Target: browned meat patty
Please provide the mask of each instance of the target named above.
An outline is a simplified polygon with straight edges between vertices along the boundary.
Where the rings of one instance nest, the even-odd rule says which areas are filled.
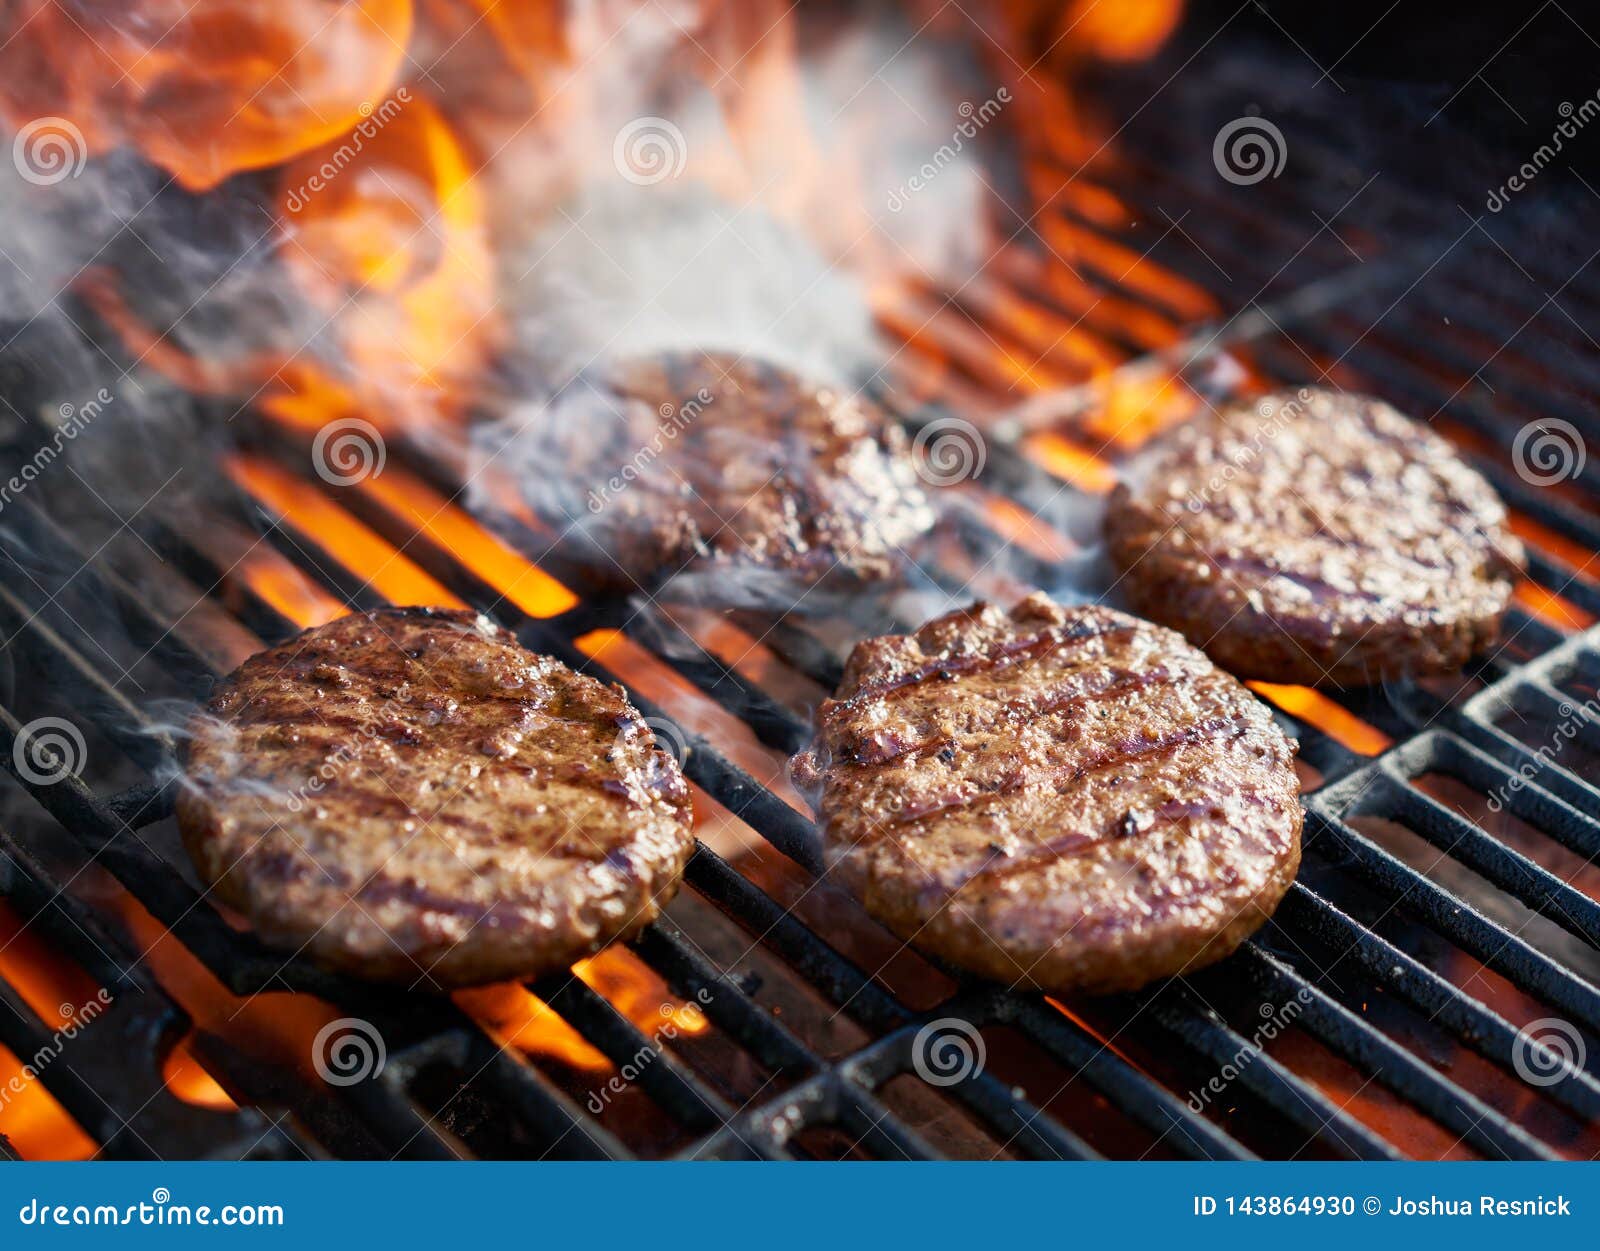
[[[1134,609],[1181,632],[1240,677],[1338,686],[1396,676],[1452,671],[1497,636],[1523,557],[1496,492],[1444,440],[1377,399],[1307,389],[1214,413],[1162,436],[1132,482],[1117,486],[1104,522],[1111,557],[1126,574],[1120,583]]]
[[[853,584],[890,578],[903,563],[902,549],[932,528],[934,517],[902,429],[871,403],[804,382],[783,369],[718,353],[675,353],[621,362],[573,383],[529,432],[563,478],[527,482],[530,499],[593,540],[598,574],[612,583],[648,583],[683,573],[708,574],[718,595],[740,598],[774,573],[790,584]]]
[[[265,941],[358,976],[436,989],[552,972],[649,923],[672,895],[693,845],[688,789],[680,771],[622,692],[525,649],[487,619],[457,610],[395,609],[353,615],[312,630],[250,659],[220,685],[207,710],[195,718],[177,814],[187,847],[203,879],[248,918]]]
[[[1036,594],[1006,612],[984,603],[931,621],[913,634],[874,638],[855,647],[839,690],[818,712],[818,743],[796,760],[796,778],[821,785],[820,809],[830,870],[899,936],[946,960],[1005,983],[1060,992],[1125,990],[1223,958],[1270,916],[1298,870],[1301,823],[1294,750],[1263,704],[1174,632],[1099,606],[1063,608]]]

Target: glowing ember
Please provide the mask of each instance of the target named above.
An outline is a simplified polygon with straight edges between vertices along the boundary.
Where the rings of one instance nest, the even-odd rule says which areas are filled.
[[[386,542],[327,499],[317,489],[261,458],[238,455],[225,458],[224,471],[263,505],[297,531],[324,547],[349,570],[359,573],[371,587],[397,605],[461,607],[459,600]],[[318,613],[284,599],[273,600],[270,582],[261,580],[259,570],[244,569],[245,580],[303,627],[318,624]]]
[[[26,1160],[85,1160],[96,1153],[97,1146],[49,1093],[42,1081],[29,1078],[21,1060],[0,1045],[0,1089],[20,1089],[20,1093],[10,1094],[0,1114],[0,1129],[16,1153]]]
[[[0,899],[0,978],[18,994],[48,1031],[76,1015],[99,995],[101,988],[86,973],[56,953],[38,934],[27,928],[23,917],[8,903]],[[22,1060],[0,1046],[0,1131],[24,1159],[84,1159],[94,1154],[97,1146],[50,1094],[42,1081],[28,1072]]]
[[[577,599],[567,588],[483,528],[456,505],[445,499],[414,476],[393,468],[364,480],[359,488],[379,500],[417,532],[434,540],[531,617],[553,617],[576,605]]]
[[[163,1078],[168,1089],[174,1096],[189,1104],[218,1111],[227,1111],[236,1108],[237,1104],[203,1066],[195,1055],[193,1035],[188,1035],[172,1047],[163,1065]]]
[[[1328,696],[1307,687],[1253,681],[1248,683],[1251,688],[1290,715],[1319,728],[1336,741],[1362,755],[1376,755],[1391,745],[1392,740],[1381,731],[1357,717]]]

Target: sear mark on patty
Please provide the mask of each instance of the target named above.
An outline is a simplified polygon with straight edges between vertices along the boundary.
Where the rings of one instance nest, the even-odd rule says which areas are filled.
[[[527,483],[530,501],[577,524],[591,542],[595,576],[625,586],[695,573],[723,603],[782,586],[851,586],[893,578],[903,565],[902,549],[930,531],[936,519],[903,430],[874,404],[840,391],[807,383],[784,369],[729,353],[677,352],[620,361],[576,380],[549,408],[535,434],[577,488],[563,498],[561,484]]]
[[[248,918],[264,940],[344,973],[436,989],[553,972],[648,924],[674,892],[693,845],[688,788],[678,768],[622,692],[528,650],[487,619],[462,611],[407,608],[356,614],[311,630],[252,658],[219,685],[208,707],[193,719],[177,813],[186,845],[203,880]]]
[[[1298,870],[1301,822],[1293,748],[1263,704],[1174,632],[1100,606],[1062,607],[1036,594],[1007,611],[984,604],[931,621],[913,634],[874,638],[856,646],[837,694],[818,709],[816,743],[795,760],[795,779],[816,790],[830,872],[896,934],[952,963],[1011,985],[1063,992],[1124,990],[1223,958],[1269,917]]]
[[[1118,485],[1108,504],[1105,526],[1109,549],[1134,610],[1178,630],[1242,678],[1336,686],[1452,671],[1496,638],[1524,557],[1496,492],[1445,440],[1376,399],[1309,388],[1210,413],[1159,438],[1142,457],[1137,480]]]

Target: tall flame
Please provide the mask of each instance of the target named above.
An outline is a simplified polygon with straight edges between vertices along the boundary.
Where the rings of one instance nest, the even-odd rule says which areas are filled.
[[[347,131],[388,91],[403,63],[413,20],[411,0],[298,0],[264,4],[256,0],[87,0],[24,0],[8,6],[9,32],[0,50],[0,111],[17,128],[44,114],[61,115],[78,128],[90,150],[99,153],[129,142],[193,191],[211,188],[238,171],[275,165]]]

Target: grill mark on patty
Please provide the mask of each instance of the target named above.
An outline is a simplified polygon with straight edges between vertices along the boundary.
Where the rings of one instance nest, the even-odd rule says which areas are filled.
[[[1061,993],[1134,989],[1154,978],[1221,959],[1272,913],[1299,864],[1300,813],[1292,746],[1261,702],[1173,633],[1094,605],[1065,609],[1033,595],[1006,613],[985,605],[950,614],[909,635],[864,642],[849,659],[842,691],[890,689],[908,676],[923,681],[944,662],[991,654],[1025,655],[1052,626],[1063,634],[1119,636],[1063,665],[991,665],[987,675],[930,688],[908,708],[889,711],[870,698],[818,717],[819,742],[797,761],[798,777],[818,781],[829,871],[897,935],[958,966],[1012,984]],[[933,728],[965,743],[966,760],[934,742]],[[879,761],[871,753],[906,747],[908,738],[919,751]]]
[[[210,713],[196,716],[185,752],[190,783],[178,795],[178,824],[202,878],[258,926],[263,939],[345,973],[437,989],[549,974],[653,918],[675,889],[693,844],[687,784],[620,691],[525,650],[509,633],[470,613],[400,610],[343,618],[254,657],[221,684]],[[386,681],[371,690],[363,675],[388,670],[397,648],[407,656],[427,653],[433,660],[427,691]]]
[[[1003,671],[1028,661],[1043,659],[1067,644],[1128,633],[1130,627],[1123,625],[1097,625],[1053,631],[1012,642],[989,652],[965,654],[928,662],[904,674],[873,684],[863,685],[844,699],[835,701],[836,705],[854,710],[881,696],[886,704],[892,702],[887,697],[937,678],[943,680]]]
[[[885,823],[890,827],[897,827],[956,810],[969,810],[978,804],[1007,797],[1034,783],[1047,784],[1071,783],[1110,767],[1124,765],[1135,760],[1159,759],[1185,746],[1211,737],[1230,727],[1241,734],[1248,724],[1243,716],[1214,717],[1187,725],[1149,741],[1130,736],[1078,762],[1033,773],[1019,769],[1001,779],[999,785],[978,787],[976,791],[953,796],[923,808],[902,809]],[[1145,746],[1135,746],[1143,740]]]
[[[1112,671],[1112,679],[1107,686],[1098,689],[1059,691],[1042,699],[1024,698],[996,705],[993,715],[976,722],[959,737],[938,733],[879,754],[851,745],[839,766],[886,764],[915,752],[927,752],[947,746],[960,747],[970,738],[994,733],[1020,714],[1025,713],[1040,717],[1053,715],[1122,696],[1170,686],[1192,675],[1172,673],[1162,667],[1145,671]]]
[[[474,818],[452,807],[458,797],[454,794],[445,797],[441,805],[430,811],[419,808],[410,800],[387,789],[375,790],[364,789],[348,793],[347,805],[364,817],[419,821],[427,830],[437,825],[458,833],[479,836],[479,841],[508,846],[528,846],[527,835],[516,829],[508,829],[502,817],[529,822],[546,822],[550,821],[549,804],[543,813],[528,805],[512,803],[497,805],[497,819]],[[585,845],[569,840],[563,835],[542,849],[542,854],[553,855],[563,846],[572,848],[572,856],[591,854],[597,844],[592,841]]]
[[[962,881],[957,891],[978,880],[999,881],[1047,865],[1057,860],[1086,855],[1109,842],[1121,842],[1145,838],[1157,830],[1181,824],[1201,816],[1218,817],[1223,810],[1216,802],[1170,801],[1148,814],[1148,823],[1138,824],[1138,815],[1131,809],[1120,818],[1121,823],[1133,820],[1135,828],[1125,831],[1114,829],[1101,833],[1076,832],[1053,840],[1017,855],[998,858]],[[1260,807],[1270,807],[1269,802],[1256,792],[1242,791],[1235,794],[1235,798]]]

